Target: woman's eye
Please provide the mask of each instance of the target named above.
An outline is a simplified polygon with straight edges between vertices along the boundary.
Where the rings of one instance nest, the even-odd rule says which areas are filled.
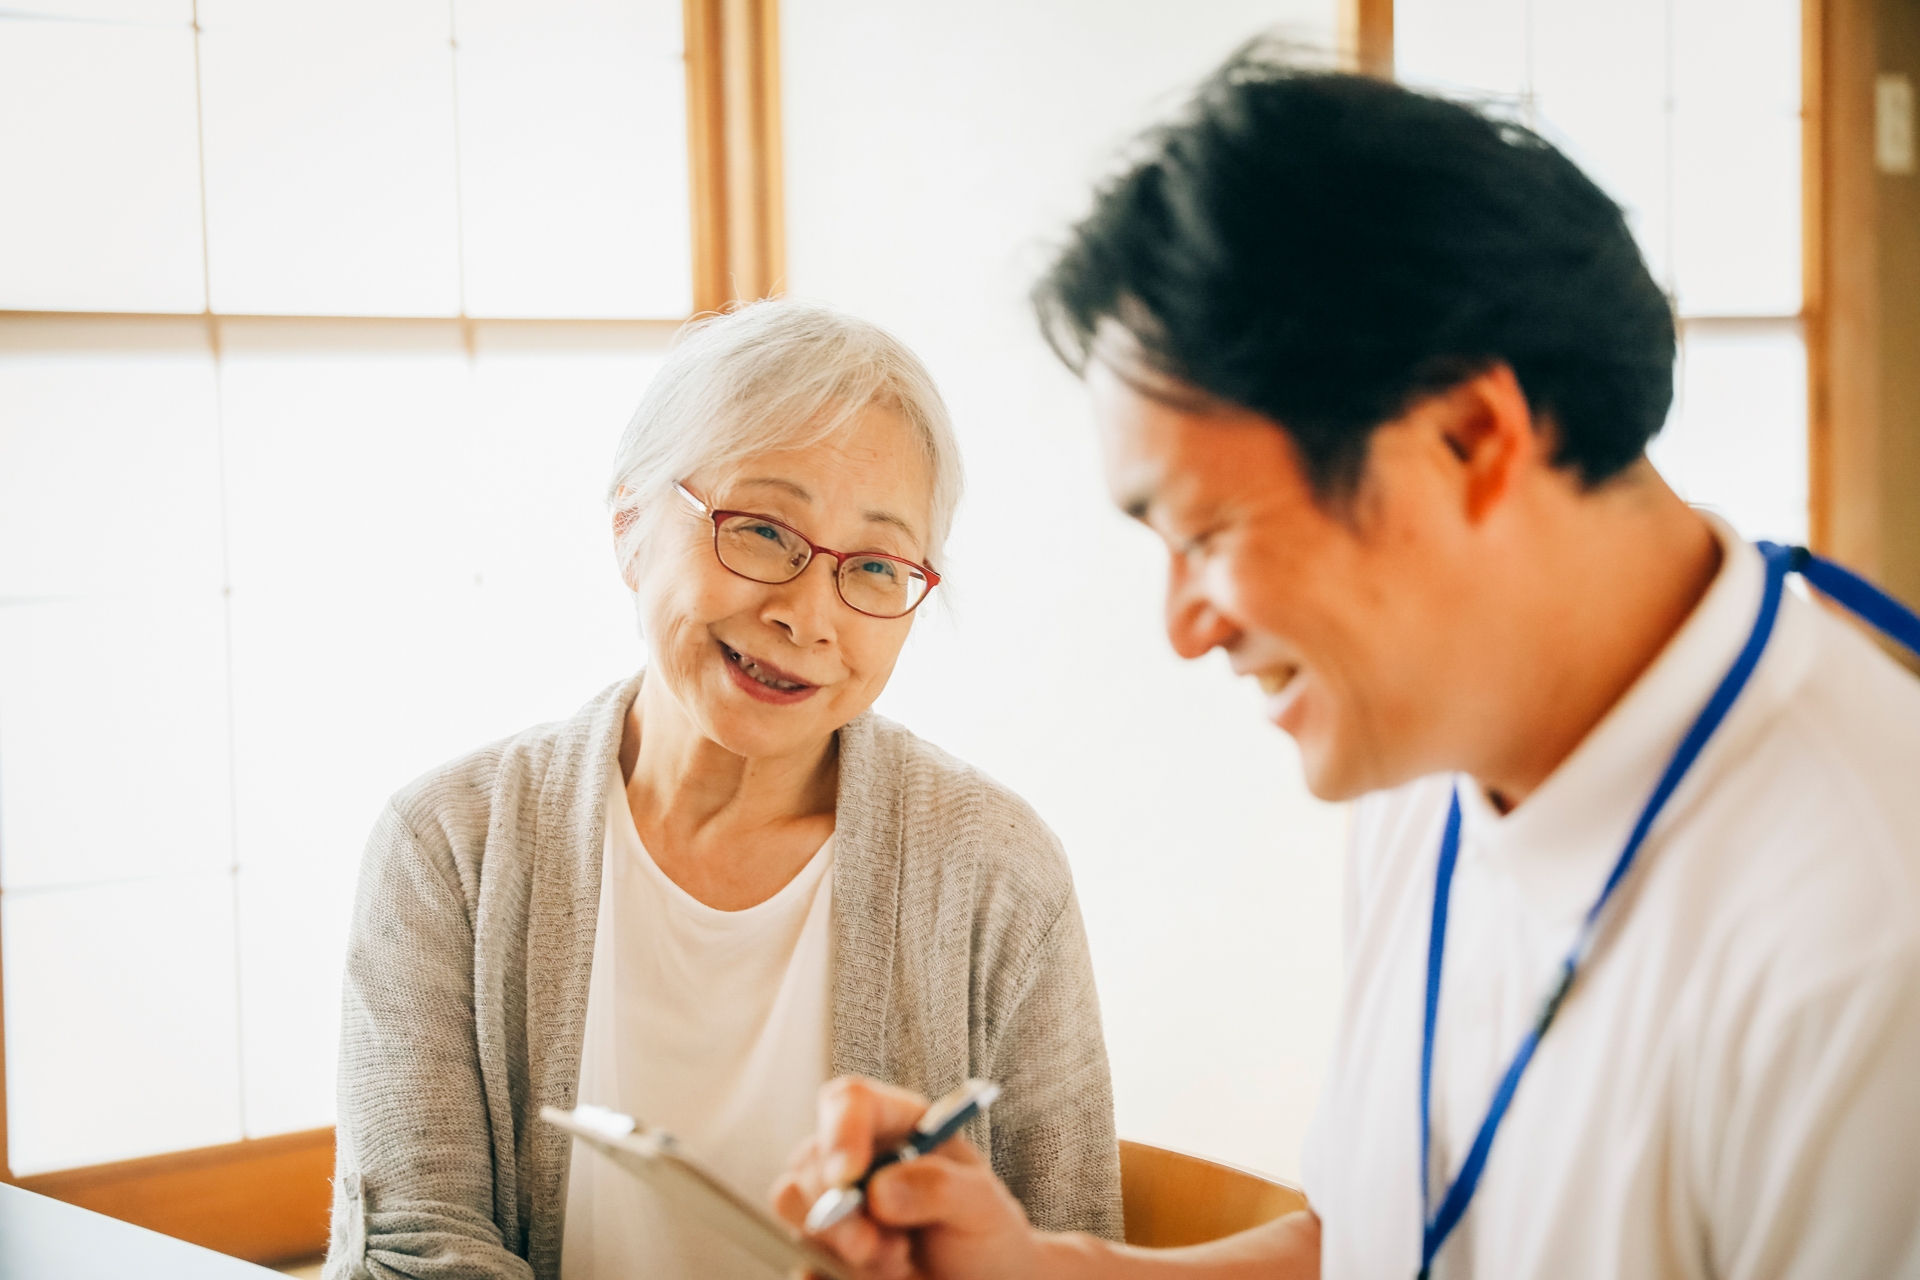
[[[751,527],[751,531],[766,540],[777,542],[782,541],[782,531],[777,527],[766,524],[758,524]]]
[[[878,559],[870,559],[859,562],[858,568],[861,572],[882,575],[890,578],[897,576],[897,568],[892,562]]]

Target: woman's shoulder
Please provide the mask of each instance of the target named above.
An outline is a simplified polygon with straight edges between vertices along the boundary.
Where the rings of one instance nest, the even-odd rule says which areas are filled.
[[[538,724],[486,744],[428,770],[397,790],[388,802],[389,817],[402,823],[413,840],[443,844],[455,854],[481,850],[501,810],[512,810],[509,829],[532,825],[540,809],[567,808],[569,794],[597,797],[608,752],[606,739],[631,700],[637,676],[612,685],[566,719]],[[617,750],[617,733],[610,749]]]
[[[950,869],[961,860],[974,870],[976,893],[1006,888],[1057,911],[1072,894],[1071,870],[1060,841],[1029,802],[1005,784],[888,718],[870,713],[847,728],[856,731],[853,751],[843,752],[843,777],[851,764],[859,775],[854,784],[870,799],[882,801],[898,818],[900,843],[911,862],[935,858]]]

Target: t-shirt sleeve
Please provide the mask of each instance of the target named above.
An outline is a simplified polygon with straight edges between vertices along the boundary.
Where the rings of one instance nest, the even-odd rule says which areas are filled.
[[[1737,1280],[1813,1280],[1839,1276],[1920,1276],[1920,1037],[1920,947],[1905,945],[1864,968],[1826,981],[1797,1001],[1784,1017],[1766,1019],[1767,1032],[1731,1047],[1723,1062],[1709,1064],[1732,1083],[1706,1188],[1711,1272]]]

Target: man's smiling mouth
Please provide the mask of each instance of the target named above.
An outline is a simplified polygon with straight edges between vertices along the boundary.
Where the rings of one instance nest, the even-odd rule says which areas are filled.
[[[1261,672],[1257,678],[1262,691],[1270,696],[1282,693],[1299,675],[1302,669],[1298,666],[1289,666],[1282,668]]]

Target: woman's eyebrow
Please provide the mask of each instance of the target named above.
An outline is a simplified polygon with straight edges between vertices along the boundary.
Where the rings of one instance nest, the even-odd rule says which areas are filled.
[[[776,477],[756,477],[737,482],[740,487],[772,487],[783,491],[811,505],[815,499],[811,491],[796,482]],[[865,522],[895,526],[913,540],[918,540],[918,532],[911,522],[900,516],[886,510],[870,509],[862,512]]]
[[[773,487],[784,491],[804,502],[811,504],[814,500],[814,495],[802,485],[789,480],[771,477],[745,479],[737,482],[742,487]]]
[[[890,512],[882,510],[869,510],[862,513],[866,522],[892,525],[906,534],[911,539],[918,540],[918,534],[913,525],[903,518]]]

